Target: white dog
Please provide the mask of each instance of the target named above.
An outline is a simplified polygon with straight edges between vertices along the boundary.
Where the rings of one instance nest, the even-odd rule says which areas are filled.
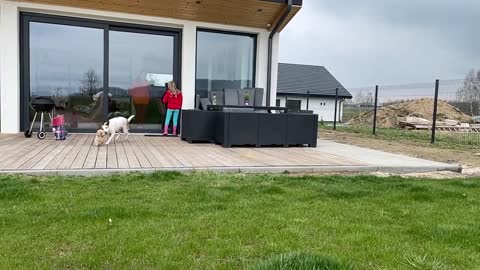
[[[131,120],[135,117],[135,115],[131,115],[128,119],[124,117],[117,117],[113,118],[106,122],[102,125],[102,129],[108,134],[111,135],[105,144],[108,145],[116,133],[117,135],[116,139],[120,137],[120,133],[125,133],[126,135],[125,139],[128,139],[129,132],[129,124]]]

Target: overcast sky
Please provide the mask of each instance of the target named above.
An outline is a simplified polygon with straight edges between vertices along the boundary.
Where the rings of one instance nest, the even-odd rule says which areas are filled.
[[[471,68],[480,68],[480,0],[323,0],[304,0],[303,8],[281,34],[280,49],[280,62],[319,65],[324,65],[345,87],[360,87],[378,84],[384,85],[429,82],[435,79],[452,79],[463,78]]]

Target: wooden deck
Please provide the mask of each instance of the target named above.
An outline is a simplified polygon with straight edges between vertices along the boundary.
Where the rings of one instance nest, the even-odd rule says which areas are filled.
[[[321,152],[319,148],[225,148],[212,144],[189,144],[174,137],[148,137],[141,135],[131,135],[127,141],[122,138],[111,145],[98,147],[93,145],[94,134],[72,134],[64,141],[56,141],[49,137],[43,141],[33,137],[28,139],[19,134],[17,135],[0,135],[0,172],[71,171],[95,171],[104,170],[112,171],[186,169],[198,169],[221,168],[225,169],[252,168],[278,168],[332,166],[360,166],[365,164],[355,160],[331,154]]]

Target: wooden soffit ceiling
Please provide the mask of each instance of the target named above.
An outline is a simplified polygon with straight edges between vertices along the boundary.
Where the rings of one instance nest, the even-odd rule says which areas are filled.
[[[18,2],[25,2],[58,5],[81,8],[130,13],[143,15],[154,16],[222,24],[261,28],[268,28],[280,17],[286,6],[286,1],[278,0],[14,0]],[[293,0],[294,5],[290,14],[284,23],[281,29],[294,17],[301,7],[302,0]]]

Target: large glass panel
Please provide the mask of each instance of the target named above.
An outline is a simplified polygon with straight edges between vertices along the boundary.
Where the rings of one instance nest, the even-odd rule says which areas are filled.
[[[161,35],[118,31],[110,31],[109,36],[109,89],[112,101],[109,106],[109,116],[123,115],[124,116],[135,114],[135,116],[130,127],[134,129],[153,130],[158,130],[162,128],[166,112],[166,108],[162,100],[166,90],[165,84],[174,79],[174,37]]]
[[[202,97],[208,97],[208,91],[215,90],[222,90],[225,88],[237,88],[237,89],[253,87],[254,74],[255,36],[203,31],[198,31],[197,38],[196,86],[196,93]]]
[[[103,86],[103,29],[33,22],[29,22],[30,31],[29,35],[30,43],[30,97],[41,96],[51,97],[55,103],[57,113],[65,115],[66,127],[71,128],[96,128],[103,118],[102,94]],[[32,109],[30,111],[30,122],[33,118]]]

